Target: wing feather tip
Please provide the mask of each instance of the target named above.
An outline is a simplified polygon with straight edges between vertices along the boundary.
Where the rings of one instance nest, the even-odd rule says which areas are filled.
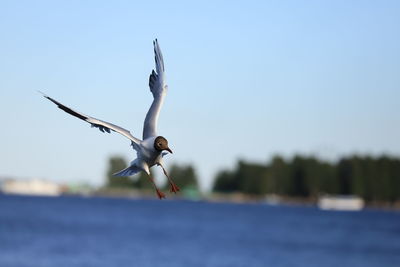
[[[47,95],[41,91],[39,90],[36,91],[41,94],[42,94],[43,97],[47,97]]]

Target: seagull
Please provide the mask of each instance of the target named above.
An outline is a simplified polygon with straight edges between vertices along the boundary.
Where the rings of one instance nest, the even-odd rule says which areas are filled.
[[[165,71],[163,57],[157,39],[154,39],[153,43],[155,58],[155,70],[153,69],[149,77],[149,84],[150,90],[153,96],[153,101],[144,120],[143,135],[143,141],[135,137],[128,130],[108,122],[103,121],[76,111],[64,105],[41,92],[43,96],[58,106],[62,110],[69,114],[89,123],[92,127],[97,128],[102,132],[112,133],[111,131],[119,133],[129,139],[132,147],[137,152],[137,158],[132,161],[128,167],[112,175],[117,176],[131,176],[143,171],[147,174],[156,192],[159,199],[165,198],[165,194],[159,190],[150,173],[150,168],[156,165],[161,167],[170,184],[170,191],[176,193],[180,190],[168,174],[163,165],[162,157],[173,151],[168,147],[168,142],[166,138],[157,134],[157,125],[158,119],[168,88],[165,79]]]

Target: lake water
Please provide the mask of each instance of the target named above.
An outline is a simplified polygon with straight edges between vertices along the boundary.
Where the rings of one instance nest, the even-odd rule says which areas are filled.
[[[80,266],[84,267],[159,266],[230,266],[319,266],[341,267],[345,266],[380,267],[400,266],[400,212],[366,210],[361,212],[333,212],[321,211],[313,207],[297,207],[242,204],[216,204],[199,202],[67,197],[54,198],[40,197],[21,197],[0,195],[0,267],[71,267]]]

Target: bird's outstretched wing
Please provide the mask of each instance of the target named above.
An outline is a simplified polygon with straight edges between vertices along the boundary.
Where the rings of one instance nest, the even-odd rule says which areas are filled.
[[[127,130],[116,125],[100,120],[75,111],[50,97],[42,93],[45,98],[46,98],[55,104],[61,109],[69,114],[74,116],[91,124],[91,126],[99,129],[100,131],[109,133],[113,131],[117,132],[131,140],[133,148],[134,148],[142,141],[137,138],[131,135],[131,133]]]
[[[160,111],[166,94],[168,89],[167,85],[165,83],[165,73],[163,57],[158,43],[157,39],[153,42],[154,48],[155,58],[155,62],[156,68],[152,72],[149,78],[149,86],[152,93],[154,99],[150,108],[147,114],[144,122],[143,135],[143,139],[154,136],[157,136],[157,123]]]

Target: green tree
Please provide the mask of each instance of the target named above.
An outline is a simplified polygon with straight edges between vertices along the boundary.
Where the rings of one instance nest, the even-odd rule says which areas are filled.
[[[144,172],[143,171],[138,174],[134,176],[136,176],[134,182],[134,184],[135,188],[143,190],[148,190],[153,189],[153,185],[151,181],[149,179],[148,175]],[[151,177],[153,177],[152,175]]]
[[[175,183],[181,190],[188,189],[193,189],[198,190],[198,180],[194,167],[191,165],[181,165],[173,164],[170,169],[168,173]],[[169,184],[167,181],[164,187],[169,189]]]
[[[225,170],[221,170],[223,171],[218,172],[215,179],[214,180],[213,191],[218,192],[231,192],[238,191],[238,186],[236,181],[235,183],[235,177],[233,173],[229,171]]]
[[[304,197],[308,197],[310,193],[310,189],[308,185],[307,180],[306,161],[303,157],[299,156],[296,156],[291,163],[291,177],[293,182],[289,192],[289,195]]]
[[[284,195],[288,193],[288,189],[290,186],[290,178],[289,167],[288,165],[282,157],[278,156],[275,156],[269,164],[268,173],[268,184],[267,193],[271,193]]]
[[[267,172],[267,167],[264,165],[249,163],[243,161],[239,161],[235,175],[239,185],[239,191],[243,193],[261,195],[266,194],[267,190],[268,177]]]
[[[323,193],[328,194],[338,194],[339,190],[339,184],[336,177],[336,167],[332,164],[327,162],[323,162],[319,164],[319,169],[320,189],[318,193],[319,194]]]
[[[391,199],[393,202],[397,200],[398,201],[400,201],[400,160],[398,159],[396,160],[392,159],[391,166],[391,177],[390,181],[391,187],[391,195],[392,195]]]
[[[127,167],[127,163],[126,162],[122,157],[118,156],[114,156],[109,159],[109,166],[106,174],[107,180],[107,186],[110,187],[120,187],[118,188],[125,187],[133,187],[134,185],[133,181],[131,180],[127,177],[116,177],[111,174],[113,174]]]
[[[297,155],[291,161],[286,162],[279,156],[274,157],[271,162],[265,165],[242,161],[238,161],[234,170],[222,170],[216,176],[213,189],[220,192],[242,192],[248,194],[261,194],[275,193],[283,195],[302,197],[316,197],[321,193],[351,195],[349,194],[357,195],[368,201],[393,202],[400,201],[400,159],[386,156],[376,157],[355,155],[351,157],[345,157],[334,163],[325,162],[313,157],[305,157]]]
[[[214,181],[214,191],[223,192],[240,192],[250,194],[254,194],[259,195],[267,193],[268,189],[268,178],[267,167],[263,165],[251,163],[246,162],[242,160],[238,162],[236,167],[234,171],[223,170],[218,173]]]
[[[344,195],[348,195],[352,193],[353,191],[352,185],[354,184],[353,181],[354,174],[353,170],[353,166],[351,160],[346,158],[340,160],[337,166],[337,178],[339,182],[339,192],[337,193]]]

